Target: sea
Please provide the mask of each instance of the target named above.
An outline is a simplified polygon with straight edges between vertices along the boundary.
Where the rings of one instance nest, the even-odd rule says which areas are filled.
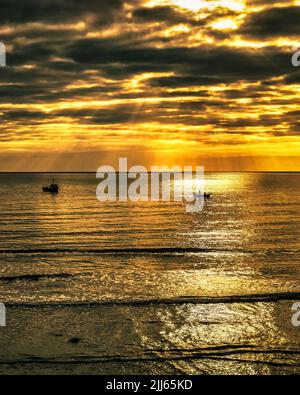
[[[295,304],[300,301],[300,173],[212,173],[205,173],[205,190],[212,193],[201,212],[186,213],[185,202],[175,201],[99,201],[96,196],[98,181],[95,173],[0,173],[0,301],[6,307],[6,326],[0,327],[0,374],[248,374],[300,374],[300,326],[295,325]],[[59,194],[42,192],[42,186],[51,183],[52,177],[60,186]]]

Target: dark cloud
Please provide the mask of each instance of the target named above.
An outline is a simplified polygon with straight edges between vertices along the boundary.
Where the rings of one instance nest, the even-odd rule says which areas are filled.
[[[274,7],[265,9],[261,11],[249,15],[240,29],[239,33],[255,37],[263,38],[285,36],[299,36],[300,34],[299,28],[300,20],[300,7],[293,6],[291,7]]]
[[[188,24],[196,26],[201,26],[205,25],[205,20],[195,20],[192,14],[188,15],[179,11],[173,7],[164,6],[155,7],[151,8],[147,7],[138,8],[134,10],[132,15],[135,21],[140,23],[155,22],[163,22],[169,24]]]
[[[0,0],[0,7],[1,11],[0,16],[0,21],[2,24],[6,23],[20,24],[31,22],[62,23],[79,20],[88,15],[93,15],[97,17],[98,22],[100,21],[104,24],[111,23],[114,19],[115,15],[123,10],[124,4],[123,0],[66,0]]]
[[[284,81],[287,84],[299,84],[300,82],[300,72],[298,71],[294,72],[292,72],[289,74],[285,76]]]
[[[88,40],[79,40],[70,44],[63,55],[81,64],[104,66],[111,64],[113,70],[115,66],[120,77],[124,73],[168,71],[175,71],[177,75],[173,77],[161,78],[153,81],[152,85],[157,84],[164,86],[187,86],[226,82],[241,80],[256,80],[286,74],[291,71],[290,62],[290,54],[282,52],[276,48],[267,48],[260,50],[236,49],[206,46],[189,48],[185,47],[159,48],[145,47],[123,44],[105,39],[97,40],[92,39]]]

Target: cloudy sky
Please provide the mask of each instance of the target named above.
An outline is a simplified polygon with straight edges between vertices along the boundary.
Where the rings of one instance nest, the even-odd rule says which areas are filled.
[[[300,1],[250,0],[0,0],[0,39],[7,47],[7,67],[0,67],[0,171],[95,170],[102,164],[115,164],[118,157],[127,156],[130,164],[151,165],[187,165],[204,164],[208,170],[300,170],[300,109],[299,105],[300,85],[300,69],[292,66],[291,57],[300,45]]]

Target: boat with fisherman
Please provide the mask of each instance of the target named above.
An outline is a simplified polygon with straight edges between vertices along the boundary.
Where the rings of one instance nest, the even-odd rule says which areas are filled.
[[[43,192],[58,193],[59,189],[59,188],[58,184],[55,183],[53,178],[51,185],[47,186],[43,186]]]
[[[198,193],[193,193],[195,199],[200,199],[204,197],[204,199],[208,199],[210,198],[212,194],[210,193],[206,193],[205,191],[203,195],[199,189],[199,193],[197,194]]]

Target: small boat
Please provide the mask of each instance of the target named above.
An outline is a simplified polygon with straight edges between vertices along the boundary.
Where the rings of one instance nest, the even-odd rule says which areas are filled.
[[[58,193],[59,189],[59,186],[53,182],[55,181],[53,179],[52,182],[49,186],[43,186],[43,192]]]
[[[210,193],[204,193],[204,196],[199,190],[199,194],[193,193],[195,199],[199,199],[203,197],[206,199],[210,198],[212,194]]]

